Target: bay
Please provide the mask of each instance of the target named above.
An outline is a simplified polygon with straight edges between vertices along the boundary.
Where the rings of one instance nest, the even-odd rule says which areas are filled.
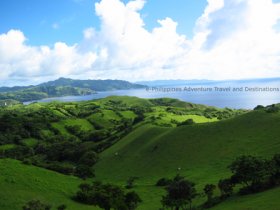
[[[29,104],[33,102],[44,102],[59,101],[63,102],[82,101],[104,98],[110,96],[134,96],[142,98],[161,98],[166,97],[179,99],[183,101],[225,108],[225,107],[239,109],[252,109],[258,105],[269,105],[277,103],[280,103],[280,85],[279,81],[265,82],[244,82],[240,81],[234,82],[218,82],[195,84],[179,84],[181,85],[173,84],[156,86],[156,87],[151,86],[147,89],[141,89],[121,90],[98,92],[97,94],[82,96],[71,96],[51,98],[41,99],[43,100],[25,102],[24,104]]]

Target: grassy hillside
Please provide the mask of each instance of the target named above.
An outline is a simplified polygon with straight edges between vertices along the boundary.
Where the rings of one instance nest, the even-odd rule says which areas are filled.
[[[94,166],[96,179],[121,186],[125,186],[127,181],[130,177],[138,177],[133,188],[139,194],[143,201],[139,208],[141,210],[158,210],[161,206],[160,201],[165,189],[154,185],[161,177],[171,178],[179,174],[196,183],[200,194],[205,184],[217,184],[219,179],[226,178],[230,175],[227,166],[237,157],[243,154],[258,155],[269,158],[280,151],[279,131],[280,123],[280,112],[274,112],[275,107],[265,109],[261,107],[254,111],[223,109],[183,102],[175,99],[144,99],[123,96],[119,97],[114,96],[103,99],[91,101],[67,103],[54,102],[50,103],[35,103],[27,106],[17,105],[0,108],[0,157],[16,158],[28,163],[70,175],[79,175],[76,170],[82,163],[84,154],[92,152],[98,156],[98,161]],[[96,208],[78,204],[71,200],[81,181],[73,176],[67,176],[37,167],[24,165],[17,161],[3,158],[0,162],[0,188],[5,189],[0,192],[0,210],[18,209],[27,201],[36,198],[56,206],[66,204],[68,209],[79,210]],[[279,188],[249,196],[235,196],[212,209],[238,209],[267,210],[270,204],[273,208],[280,205],[276,197],[280,192]],[[202,197],[195,200],[195,205],[202,204],[206,198]],[[191,118],[196,123],[189,125],[181,125]],[[214,193],[218,195],[218,190]]]
[[[95,166],[97,177],[103,180],[120,183],[124,183],[129,177],[134,176],[140,177],[137,181],[139,186],[153,186],[159,178],[166,177],[172,177],[178,173],[197,183],[200,192],[205,183],[217,183],[219,179],[226,178],[229,174],[227,167],[234,159],[242,154],[249,154],[269,157],[280,151],[279,131],[280,123],[280,113],[268,113],[261,111],[255,111],[232,119],[218,122],[177,127],[178,128],[164,128],[148,125],[138,128],[116,144],[102,153],[100,162]],[[143,209],[148,209],[148,202],[146,207],[144,203]],[[160,198],[157,198],[158,206]],[[153,189],[150,194],[154,194]],[[139,192],[141,193],[141,187]]]
[[[223,203],[220,204],[215,207],[211,208],[211,210],[261,210],[278,210],[280,201],[279,203],[280,188],[276,188],[268,191],[252,195],[242,196],[243,197],[237,196],[231,198]]]
[[[80,204],[75,202],[71,200],[71,196],[76,192],[78,186],[82,181],[72,176],[66,176],[61,174],[36,167],[32,166],[25,165],[16,160],[6,159],[2,159],[0,162],[0,210],[21,210],[23,205],[28,201],[34,199],[39,199],[44,202],[50,204],[55,208],[60,205],[63,204],[67,205],[67,209],[72,210],[88,210],[99,209],[93,207]]]

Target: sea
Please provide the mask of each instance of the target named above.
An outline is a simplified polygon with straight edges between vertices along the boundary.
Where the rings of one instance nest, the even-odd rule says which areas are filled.
[[[207,105],[222,108],[228,107],[234,109],[252,109],[258,105],[262,105],[265,106],[273,104],[280,103],[280,80],[273,80],[271,81],[238,81],[204,82],[168,82],[168,84],[160,83],[151,83],[145,88],[141,89],[119,90],[105,91],[90,95],[80,96],[72,96],[48,98],[36,101],[29,101],[24,103],[25,105],[36,102],[48,102],[57,101],[66,102],[85,101],[104,98],[110,96],[134,96],[142,98],[173,98],[188,102]]]

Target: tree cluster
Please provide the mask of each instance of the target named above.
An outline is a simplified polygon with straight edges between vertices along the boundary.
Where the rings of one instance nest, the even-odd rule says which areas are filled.
[[[121,188],[117,186],[109,184],[104,184],[100,182],[95,182],[92,184],[82,184],[79,186],[79,190],[76,194],[74,198],[76,201],[90,205],[98,206],[100,208],[106,210],[114,209],[115,210],[132,210],[136,209],[139,203],[142,202],[138,194],[133,191],[131,192],[127,192],[127,193]]]

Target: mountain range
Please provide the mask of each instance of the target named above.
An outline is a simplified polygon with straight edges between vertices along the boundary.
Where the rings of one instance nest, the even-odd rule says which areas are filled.
[[[146,86],[142,85],[136,84],[121,80],[77,80],[65,78],[59,78],[58,80],[46,82],[38,85],[25,86],[5,87],[0,87],[0,100],[4,101],[5,100],[15,100],[21,102],[23,102],[35,100],[39,100],[44,98],[55,97],[68,96],[73,95],[73,96],[94,94],[98,91],[120,90],[135,89],[143,88]]]

